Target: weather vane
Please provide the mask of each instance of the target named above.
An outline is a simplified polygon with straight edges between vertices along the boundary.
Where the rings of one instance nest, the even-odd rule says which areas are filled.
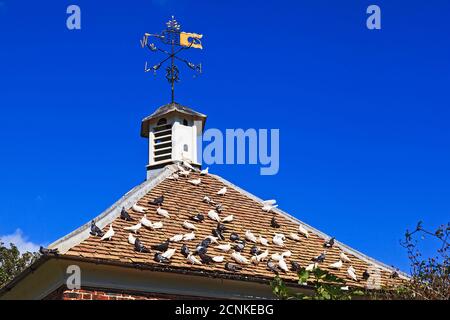
[[[173,15],[171,19],[167,24],[166,22],[167,28],[159,34],[153,34],[145,33],[143,37],[140,41],[142,48],[147,48],[152,52],[161,52],[167,55],[166,57],[158,63],[149,68],[147,63],[145,63],[145,72],[153,71],[155,75],[157,70],[166,62],[170,61],[170,65],[166,66],[166,78],[171,85],[171,101],[174,102],[174,83],[179,81],[179,70],[175,63],[175,59],[184,63],[191,69],[194,70],[197,75],[202,73],[202,64],[195,64],[178,56],[184,50],[192,48],[203,49],[201,41],[203,35],[199,34],[182,32],[180,24],[175,19]],[[170,46],[170,52],[158,47],[153,43],[149,43],[149,38],[158,38],[163,44]]]

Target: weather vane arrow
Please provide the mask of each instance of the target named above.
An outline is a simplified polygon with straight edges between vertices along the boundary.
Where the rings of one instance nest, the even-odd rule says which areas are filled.
[[[204,35],[193,33],[182,32],[180,24],[175,19],[173,15],[171,19],[167,24],[166,22],[167,28],[159,34],[155,34],[145,33],[140,42],[142,48],[147,48],[152,52],[162,52],[167,56],[158,63],[150,67],[146,61],[144,71],[147,72],[153,71],[154,75],[165,63],[170,61],[170,65],[166,66],[166,78],[171,85],[171,101],[174,102],[174,83],[179,81],[179,69],[175,64],[175,60],[183,62],[186,66],[194,71],[198,75],[202,73],[202,64],[195,64],[178,56],[183,51],[192,48],[199,49],[203,49],[201,40]],[[155,38],[159,40],[164,44],[170,46],[170,51],[158,47],[153,43],[149,43],[149,38]]]

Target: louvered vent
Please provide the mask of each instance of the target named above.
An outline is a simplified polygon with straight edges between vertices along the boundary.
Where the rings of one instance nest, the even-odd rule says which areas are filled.
[[[172,124],[167,124],[166,119],[161,119],[156,127],[154,127],[154,139],[153,143],[154,147],[153,149],[154,155],[154,162],[158,162],[166,160],[170,160],[172,157]]]

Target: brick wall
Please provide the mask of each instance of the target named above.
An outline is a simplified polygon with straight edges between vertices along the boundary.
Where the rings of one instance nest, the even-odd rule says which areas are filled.
[[[166,300],[189,299],[198,299],[198,297],[171,295],[155,293],[148,294],[146,293],[140,293],[121,291],[116,291],[105,289],[86,289],[72,290],[63,290],[59,297],[63,300]]]

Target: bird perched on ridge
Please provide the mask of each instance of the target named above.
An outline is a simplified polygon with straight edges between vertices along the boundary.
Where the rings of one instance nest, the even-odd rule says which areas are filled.
[[[209,167],[208,167],[205,169],[201,170],[200,175],[207,175],[209,172]]]
[[[326,248],[332,248],[335,242],[335,238],[333,237],[328,240],[324,242],[323,246]]]
[[[39,252],[41,253],[39,254],[46,255],[57,255],[59,253],[57,248],[53,249],[44,248],[43,246],[40,246]]]

